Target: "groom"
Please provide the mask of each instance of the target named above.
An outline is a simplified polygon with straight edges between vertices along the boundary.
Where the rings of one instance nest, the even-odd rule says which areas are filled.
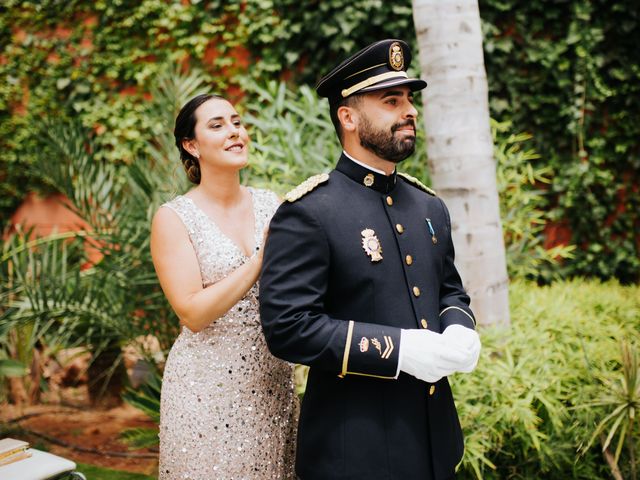
[[[345,60],[318,82],[317,94],[328,98],[332,121],[344,150],[332,173],[315,175],[288,193],[272,220],[264,256],[260,288],[261,317],[265,336],[273,354],[286,360],[311,366],[299,422],[296,471],[301,480],[370,479],[445,479],[453,477],[464,450],[462,435],[447,376],[456,372],[472,372],[481,349],[473,314],[454,263],[450,218],[444,202],[414,178],[397,172],[395,165],[414,153],[417,111],[413,104],[413,92],[426,87],[426,82],[406,75],[412,57],[406,42],[391,39],[376,42]]]

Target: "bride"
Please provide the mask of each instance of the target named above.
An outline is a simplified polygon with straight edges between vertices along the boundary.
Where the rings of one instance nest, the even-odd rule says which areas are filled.
[[[297,407],[292,378],[292,366],[272,356],[268,351],[260,326],[256,285],[262,262],[262,244],[270,219],[278,205],[278,199],[271,191],[240,186],[239,171],[247,164],[249,137],[236,110],[228,101],[218,95],[198,95],[185,104],[177,116],[174,135],[187,176],[196,187],[164,204],[154,216],[151,232],[151,250],[153,261],[162,289],[181,322],[182,330],[171,349],[165,368],[161,396],[159,479],[294,479],[293,468]]]

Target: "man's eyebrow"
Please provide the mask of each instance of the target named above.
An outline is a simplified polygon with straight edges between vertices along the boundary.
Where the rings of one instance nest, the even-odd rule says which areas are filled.
[[[217,121],[222,120],[225,118],[222,116],[215,116],[217,117],[212,117],[206,122],[210,122],[215,120]],[[231,115],[230,119],[240,118],[240,116],[239,114],[238,114]]]
[[[401,96],[403,95],[403,91],[399,90],[389,90],[385,92],[380,98],[383,99],[390,96]]]

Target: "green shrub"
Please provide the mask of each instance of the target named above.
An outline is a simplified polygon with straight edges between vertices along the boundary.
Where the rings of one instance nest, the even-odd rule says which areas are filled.
[[[512,134],[512,123],[508,121],[501,122],[491,121],[497,170],[496,171],[502,223],[505,241],[509,278],[529,278],[544,282],[560,278],[563,270],[559,264],[561,260],[573,258],[574,245],[559,245],[548,249],[544,247],[544,227],[552,219],[549,207],[548,189],[553,173],[553,169],[542,161],[531,145],[532,135],[524,133]]]
[[[578,478],[590,479],[607,477],[610,469],[602,455],[600,441],[587,447],[597,427],[618,405],[601,401],[608,385],[621,382],[623,375],[620,343],[626,341],[637,349],[640,344],[640,287],[621,287],[616,282],[602,283],[595,281],[574,280],[541,287],[518,280],[510,285],[512,327],[509,331],[487,330],[481,332],[483,349],[478,367],[471,375],[454,375],[451,380],[466,439],[466,450],[460,478],[544,478],[555,479]],[[622,451],[621,471],[627,475],[630,470],[630,454]],[[640,388],[635,394],[636,409],[640,401]],[[605,425],[605,437],[612,425]]]

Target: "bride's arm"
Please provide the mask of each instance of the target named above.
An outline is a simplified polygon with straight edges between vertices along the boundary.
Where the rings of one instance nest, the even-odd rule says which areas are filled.
[[[154,217],[151,229],[151,252],[154,266],[162,288],[169,302],[179,318],[181,323],[194,332],[198,332],[223,315],[238,302],[257,281],[262,261],[262,248],[243,265],[232,272],[225,278],[203,289],[201,275],[196,255],[184,226],[176,214],[168,208],[160,208]]]

